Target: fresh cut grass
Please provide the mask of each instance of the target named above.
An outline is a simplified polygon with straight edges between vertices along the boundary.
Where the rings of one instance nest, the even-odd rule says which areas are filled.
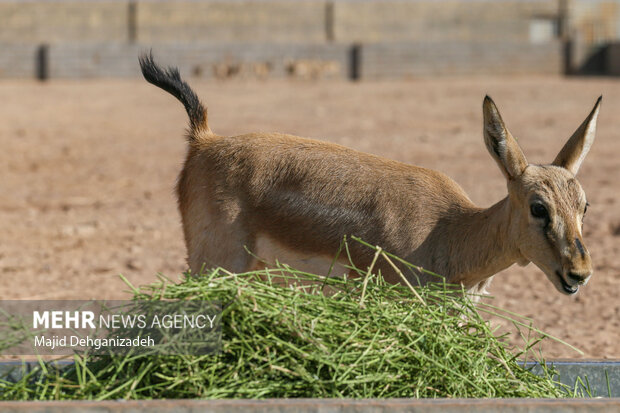
[[[161,276],[156,283],[138,288],[131,286],[135,300],[211,300],[221,302],[222,345],[220,354],[167,356],[149,355],[99,356],[75,355],[71,366],[59,368],[43,362],[16,381],[0,379],[0,400],[141,399],[183,398],[457,398],[569,397],[576,395],[552,379],[552,372],[544,370],[543,375],[536,375],[519,365],[532,343],[527,343],[523,349],[513,349],[497,337],[469,299],[443,282],[421,288],[386,284],[380,276],[365,268],[356,279],[324,278],[282,266],[277,270],[234,274],[216,268],[198,276],[185,275],[175,282]],[[398,260],[375,247],[375,260]],[[502,313],[518,325],[527,326],[527,322],[512,314]],[[529,333],[541,339],[541,333],[530,328]],[[489,311],[498,312],[502,310],[485,307]]]

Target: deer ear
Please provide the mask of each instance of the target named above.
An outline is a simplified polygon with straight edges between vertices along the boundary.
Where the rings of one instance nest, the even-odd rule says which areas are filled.
[[[528,165],[527,161],[517,142],[507,129],[495,104],[489,96],[486,96],[483,103],[484,127],[484,140],[487,148],[492,157],[494,158],[505,177],[509,180],[520,176]]]
[[[602,97],[601,95],[598,99],[594,107],[588,116],[584,121],[568,140],[553,162],[554,165],[563,167],[576,175],[585,157],[588,153],[594,140],[595,136],[597,120]]]

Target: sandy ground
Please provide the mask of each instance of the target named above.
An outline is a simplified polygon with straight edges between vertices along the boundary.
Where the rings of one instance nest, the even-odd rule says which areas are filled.
[[[530,317],[536,326],[583,349],[585,357],[620,358],[620,304],[618,296],[620,217],[620,141],[619,137],[620,81],[609,79],[515,78],[452,78],[373,83],[271,81],[260,83],[190,81],[209,108],[211,128],[221,134],[239,134],[251,131],[279,131],[328,140],[365,151],[443,171],[460,183],[476,203],[487,207],[506,195],[505,180],[484,147],[481,130],[481,102],[486,92],[496,100],[511,131],[518,137],[530,163],[549,163],[565,141],[585,117],[600,94],[604,95],[597,139],[578,176],[591,203],[585,223],[585,239],[595,265],[595,277],[576,297],[561,296],[536,266],[512,267],[497,276],[490,290],[494,304]],[[0,81],[0,277],[0,296],[6,299],[104,299],[128,297],[127,288],[117,276],[120,272],[136,285],[153,282],[158,272],[174,278],[185,268],[185,252],[173,188],[185,151],[184,132],[186,117],[181,105],[170,96],[140,80],[119,80],[41,83]],[[545,357],[579,357],[578,353],[550,341],[543,348]]]

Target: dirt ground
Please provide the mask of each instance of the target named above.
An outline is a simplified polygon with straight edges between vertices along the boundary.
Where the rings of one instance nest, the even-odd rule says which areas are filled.
[[[599,94],[604,96],[596,142],[578,175],[591,203],[585,223],[585,240],[594,260],[595,273],[589,284],[574,297],[562,296],[533,264],[523,268],[514,266],[496,276],[490,290],[493,304],[532,318],[533,325],[580,348],[590,358],[620,358],[620,302],[618,296],[620,217],[620,118],[620,81],[609,79],[572,79],[541,77],[486,78],[474,77],[367,83],[270,81],[262,82],[213,82],[189,80],[209,108],[210,125],[216,133],[233,135],[253,131],[277,131],[328,140],[387,157],[443,171],[460,183],[477,204],[487,207],[506,195],[505,181],[484,146],[481,129],[481,102],[487,92],[494,98],[513,134],[518,137],[530,163],[549,163],[590,110]],[[136,285],[153,282],[158,272],[174,278],[185,269],[185,252],[173,188],[185,152],[184,132],[186,116],[181,105],[170,96],[143,81],[137,80],[53,81],[45,84],[26,81],[0,81],[0,274],[0,296],[4,299],[92,299],[127,298],[127,288],[117,276],[120,272]],[[581,357],[578,353],[550,341],[542,347],[545,357]]]

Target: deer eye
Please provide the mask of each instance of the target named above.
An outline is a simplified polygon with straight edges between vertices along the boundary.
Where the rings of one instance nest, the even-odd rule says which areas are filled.
[[[539,203],[532,203],[531,206],[530,210],[533,217],[541,219],[544,218],[549,218],[549,215],[547,209],[543,204]]]
[[[585,218],[585,217],[589,204],[590,203],[586,202],[583,213],[581,218],[582,222],[583,225],[583,222]]]

